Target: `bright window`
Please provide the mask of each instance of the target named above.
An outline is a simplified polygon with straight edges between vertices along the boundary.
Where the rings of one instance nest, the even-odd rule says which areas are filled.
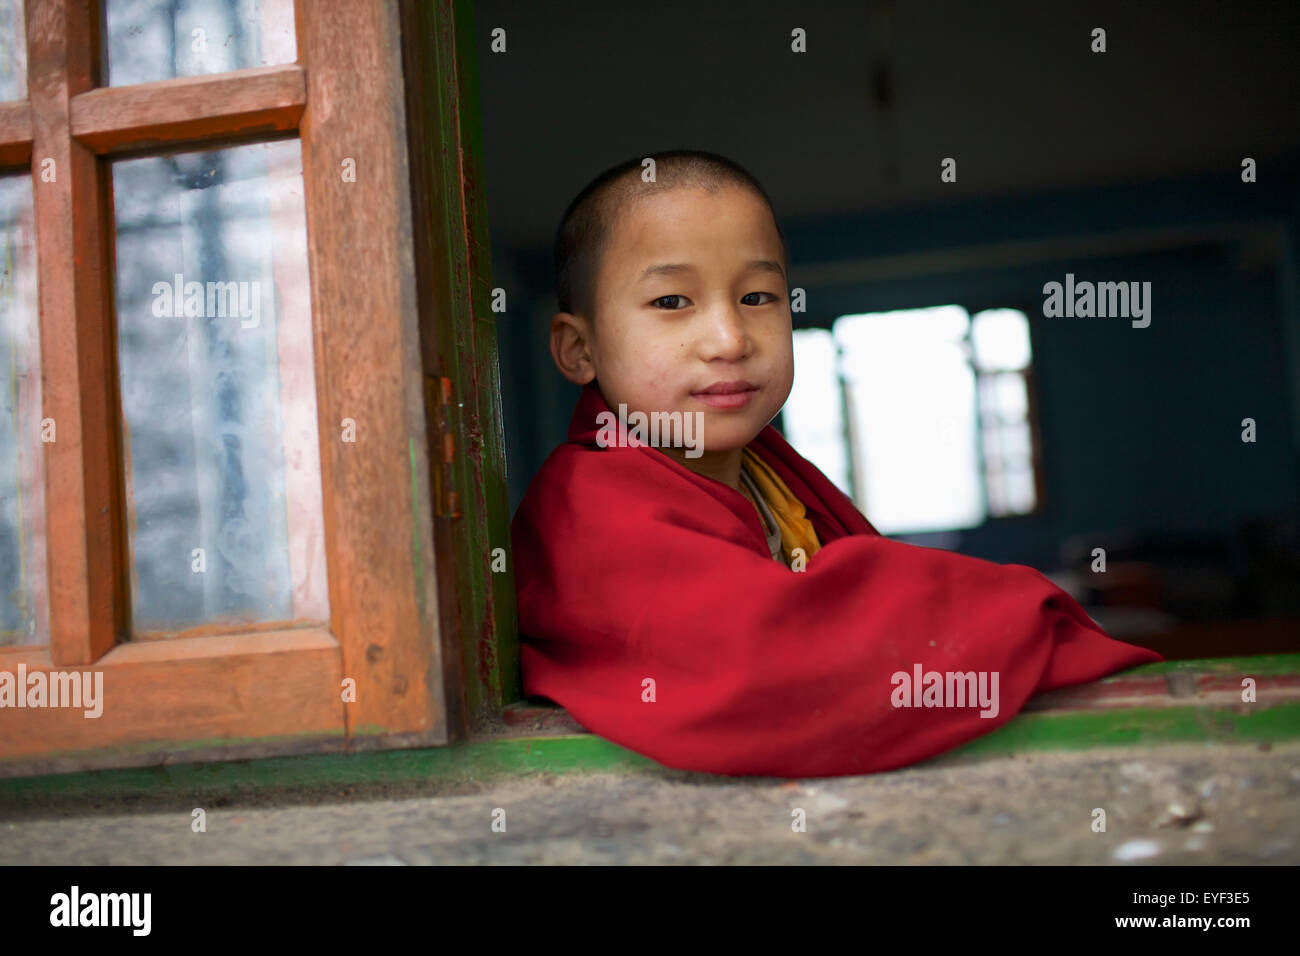
[[[787,438],[844,490],[882,533],[910,533],[971,528],[990,518],[1032,512],[1038,504],[1037,445],[1032,421],[1031,352],[1026,314],[1012,309],[987,310],[972,316],[959,305],[841,316],[827,329],[798,330],[795,334],[796,377],[783,415]]]

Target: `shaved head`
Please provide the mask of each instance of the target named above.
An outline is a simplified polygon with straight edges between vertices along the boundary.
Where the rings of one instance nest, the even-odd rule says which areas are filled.
[[[602,257],[614,225],[632,204],[645,198],[683,187],[699,188],[715,193],[726,187],[738,187],[753,191],[772,211],[771,201],[757,179],[737,163],[716,154],[692,150],[675,150],[629,159],[603,172],[584,188],[570,204],[563,217],[555,239],[555,264],[559,311],[582,315],[594,322],[596,287]],[[655,182],[642,181],[643,163],[647,157],[655,161]],[[774,212],[773,222],[781,239],[785,267],[788,273],[788,249]]]

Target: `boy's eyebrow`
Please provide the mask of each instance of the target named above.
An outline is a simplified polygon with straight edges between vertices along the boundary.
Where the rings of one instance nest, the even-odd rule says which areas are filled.
[[[637,281],[643,281],[654,276],[665,275],[676,275],[695,271],[695,267],[685,263],[664,263],[651,266],[645,269]],[[775,260],[763,259],[757,259],[746,263],[745,271],[766,271],[773,272],[784,278],[785,272],[781,263]]]
[[[748,262],[746,267],[747,271],[769,271],[775,273],[785,279],[785,271],[781,263],[775,260],[761,259]]]
[[[693,266],[683,263],[665,263],[651,266],[645,269],[637,281],[643,281],[649,278],[660,275],[675,275],[687,272],[691,272],[695,271]]]

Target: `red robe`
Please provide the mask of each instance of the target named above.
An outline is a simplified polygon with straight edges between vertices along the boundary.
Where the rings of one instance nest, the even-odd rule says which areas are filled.
[[[768,424],[751,444],[805,506],[822,546],[800,573],[773,560],[755,508],[739,491],[693,472],[653,447],[598,447],[596,415],[609,409],[597,386],[585,386],[564,443],[551,454],[531,483],[511,524],[525,694],[555,700],[588,730],[670,767],[718,773],[806,777],[864,773],[902,767],[940,753],[1006,724],[1032,695],[1164,658],[1157,653],[1112,639],[1063,591],[1030,566],[1001,564],[883,538],[832,483]],[[998,715],[981,718],[979,707],[895,706],[902,692],[893,674],[915,675],[918,663],[923,672],[998,672]]]

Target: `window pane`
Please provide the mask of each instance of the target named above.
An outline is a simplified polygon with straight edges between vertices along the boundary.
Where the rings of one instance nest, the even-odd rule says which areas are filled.
[[[300,144],[293,140],[118,161],[112,165],[116,232],[116,300],[131,566],[133,628],[136,633],[215,623],[265,622],[327,618],[319,455]]]
[[[1004,475],[1006,501],[1005,506],[1009,513],[1029,513],[1035,506],[1036,500],[1032,470],[1027,467],[1007,471]]]
[[[1009,513],[1006,503],[1006,497],[1003,477],[1003,473],[999,467],[990,467],[986,474],[986,491],[988,503],[989,514],[994,517],[1003,516]]]
[[[1001,428],[999,445],[1002,456],[1009,462],[1014,461],[1018,465],[1022,465],[1031,459],[1030,431],[1026,422],[1014,425],[1008,425]]]
[[[990,383],[985,398],[989,403],[988,410],[995,413],[1001,421],[1009,423],[1026,421],[1028,413],[1028,399],[1024,376],[1017,374],[1002,374],[987,377]]]
[[[863,470],[856,503],[882,534],[969,528],[985,518],[976,439],[975,377],[967,357],[964,341],[970,322],[964,309],[953,305],[928,309],[845,316],[834,322],[834,334],[842,349],[843,369],[850,392],[850,409]]]
[[[292,0],[105,0],[104,5],[105,81],[108,85],[126,85],[187,76],[205,75],[259,66],[292,63],[297,58]]]
[[[45,524],[37,283],[31,177],[26,175],[0,178],[0,320],[0,646],[48,643],[48,600],[46,580]]]
[[[835,344],[830,331],[825,329],[804,329],[793,332],[795,375],[791,393],[782,411],[782,422],[787,440],[811,461],[842,491],[851,495],[840,383]]]
[[[1028,366],[1031,359],[1031,352],[1028,321],[1024,313],[1013,309],[993,309],[979,313],[972,318],[972,337],[975,365],[982,370],[1019,370]]]
[[[17,100],[26,98],[26,78],[27,68],[23,4],[21,0],[0,0],[0,101]]]

